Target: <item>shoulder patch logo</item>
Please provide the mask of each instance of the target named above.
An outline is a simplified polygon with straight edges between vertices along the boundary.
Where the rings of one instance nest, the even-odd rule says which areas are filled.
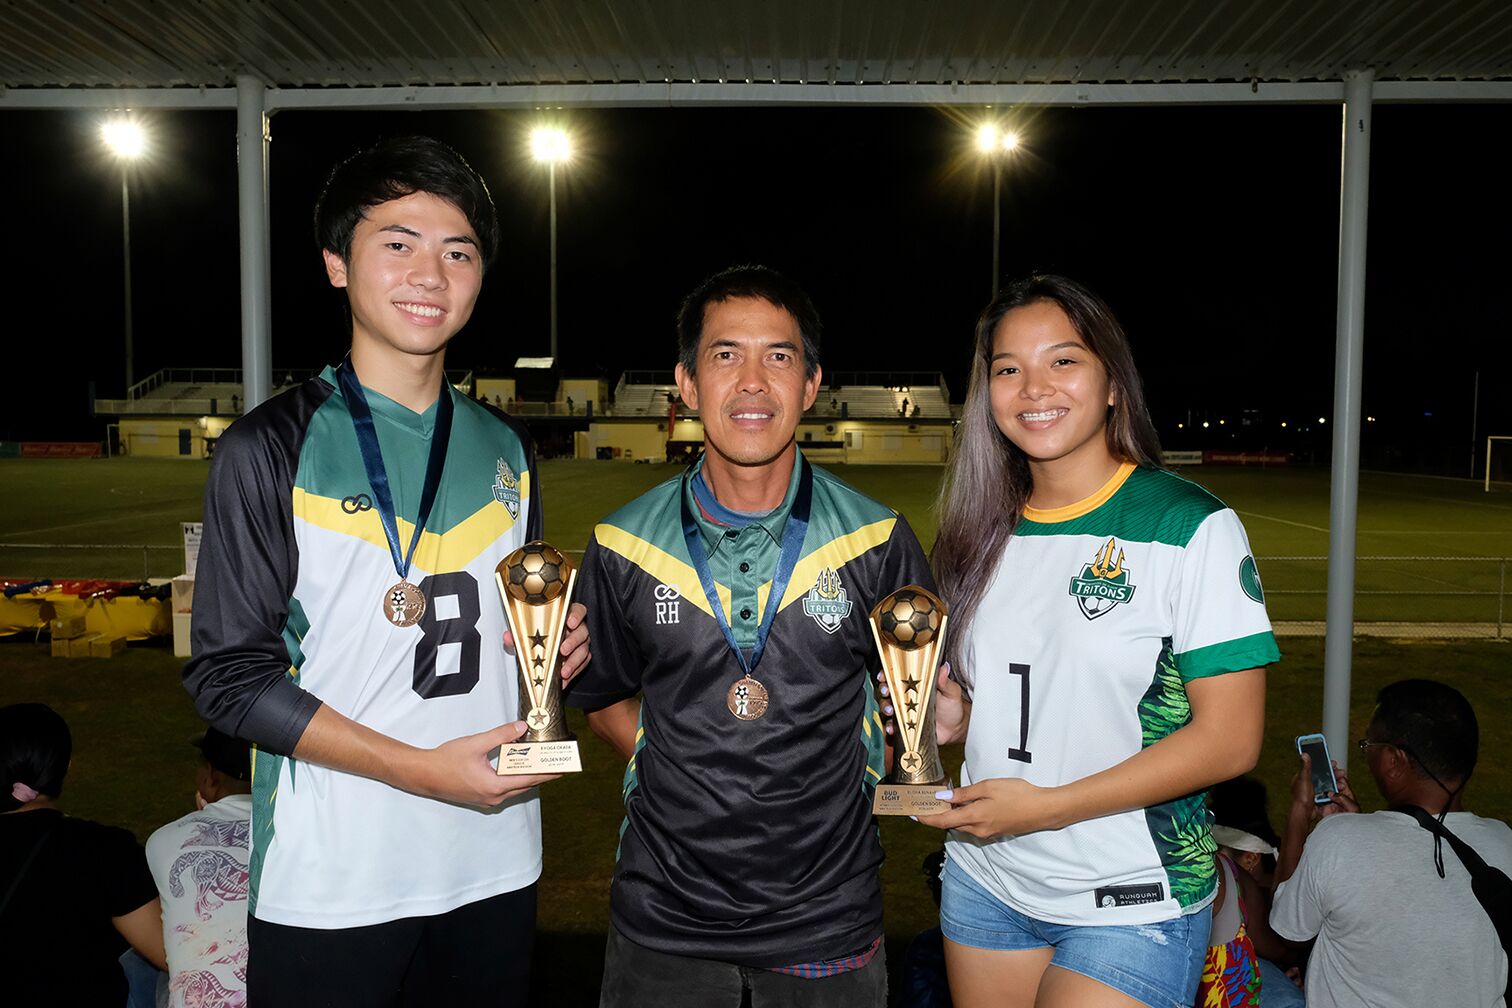
[[[1124,565],[1124,552],[1116,543],[1116,538],[1111,538],[1096,551],[1092,562],[1084,566],[1080,575],[1071,579],[1068,593],[1077,600],[1078,605],[1086,619],[1093,620],[1110,611],[1118,605],[1131,601],[1136,589],[1129,579],[1129,572]],[[1113,559],[1116,550],[1117,560]]]
[[[838,630],[843,620],[851,613],[853,605],[841,583],[837,572],[827,566],[820,573],[814,585],[803,599],[803,611],[815,621],[826,633],[833,634]]]
[[[1264,604],[1264,597],[1262,585],[1255,560],[1252,555],[1246,555],[1241,562],[1239,568],[1239,579],[1240,585],[1245,594],[1256,603]]]
[[[492,493],[495,499],[506,508],[512,519],[519,519],[520,499],[518,479],[504,459],[498,458],[496,465],[496,474],[492,487]]]

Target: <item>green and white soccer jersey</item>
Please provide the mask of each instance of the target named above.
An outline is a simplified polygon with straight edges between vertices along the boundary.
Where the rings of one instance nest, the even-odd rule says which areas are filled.
[[[1235,513],[1198,486],[1167,472],[1124,465],[1096,495],[1056,511],[1025,510],[973,623],[963,654],[975,691],[962,783],[1016,777],[1040,786],[1064,785],[1116,765],[1191,721],[1186,682],[1268,664],[1279,658],[1246,534]],[[1036,918],[1069,925],[1151,923],[1203,908],[1215,892],[1214,851],[1201,792],[1146,808],[1076,823],[1063,829],[987,841],[952,833],[947,855],[999,899]]]
[[[325,373],[234,424],[218,450],[206,512],[211,542],[196,610],[196,656],[185,673],[203,708],[233,711],[221,720],[260,743],[254,762],[250,910],[260,921],[321,929],[354,927],[438,913],[530,885],[540,874],[539,808],[533,793],[488,811],[418,797],[380,782],[281,755],[292,750],[315,699],[354,721],[409,744],[426,748],[517,719],[517,667],[499,645],[506,623],[493,578],[496,564],[540,529],[539,500],[528,437],[510,418],[451,390],[455,410],[442,481],[408,575],[429,601],[417,626],[394,627],[381,610],[386,591],[398,579],[345,402],[330,368]],[[418,414],[367,391],[405,548],[413,532],[437,409]]]

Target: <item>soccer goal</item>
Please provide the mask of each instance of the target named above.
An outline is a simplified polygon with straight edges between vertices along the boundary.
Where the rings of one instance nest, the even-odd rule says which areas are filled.
[[[1494,488],[1501,490],[1512,490],[1512,435],[1504,436],[1488,436],[1486,443],[1484,489],[1488,493]]]

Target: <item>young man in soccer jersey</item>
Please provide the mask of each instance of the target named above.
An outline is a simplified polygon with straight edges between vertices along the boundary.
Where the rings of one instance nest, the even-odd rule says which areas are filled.
[[[718,273],[687,297],[680,316],[677,380],[683,399],[703,420],[705,452],[688,470],[604,519],[596,528],[580,573],[596,658],[567,694],[567,702],[588,710],[591,727],[626,755],[625,806],[601,1001],[602,1006],[738,1006],[746,993],[755,1008],[765,1005],[874,1006],[885,1002],[878,836],[870,810],[871,792],[882,771],[883,735],[870,675],[879,666],[866,615],[881,598],[909,583],[934,586],[925,558],[905,519],[807,462],[794,441],[795,430],[821,385],[818,317],[804,292],[771,270],[750,266]]]
[[[524,1004],[541,856],[536,788],[549,777],[499,777],[489,753],[520,736],[515,665],[500,646],[507,624],[492,581],[495,564],[543,528],[532,445],[524,429],[505,414],[455,391],[444,378],[444,348],[469,318],[499,237],[494,208],[483,182],[455,152],[435,140],[416,137],[384,141],[337,166],[316,209],[316,226],[330,283],[347,291],[352,341],[348,360],[249,412],[221,438],[207,488],[191,658],[183,675],[201,713],[223,732],[254,741],[248,988],[253,1003],[371,1006],[422,1003]],[[588,661],[583,609],[575,606],[562,649],[564,679]]]

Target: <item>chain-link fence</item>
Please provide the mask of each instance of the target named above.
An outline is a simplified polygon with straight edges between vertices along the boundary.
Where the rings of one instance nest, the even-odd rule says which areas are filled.
[[[49,578],[53,580],[82,579],[145,580],[149,578],[171,578],[183,572],[184,550],[183,545],[120,545],[0,543],[0,577],[10,580]]]
[[[1362,556],[1356,558],[1354,610],[1355,633],[1391,637],[1512,638],[1512,614],[1508,602],[1510,557]],[[1270,617],[1281,633],[1322,634],[1326,612],[1328,557],[1258,557]]]

